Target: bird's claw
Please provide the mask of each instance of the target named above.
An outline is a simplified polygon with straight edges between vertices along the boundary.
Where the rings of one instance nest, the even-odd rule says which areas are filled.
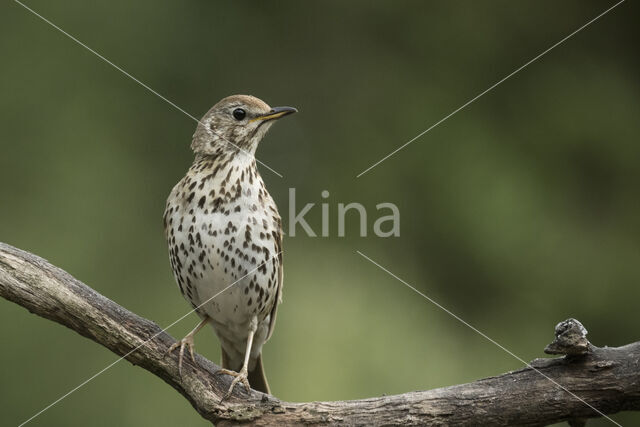
[[[240,382],[245,386],[247,392],[250,392],[250,385],[248,381],[248,373],[246,368],[241,369],[241,371],[237,372],[229,370],[223,368],[215,372],[215,376],[220,374],[233,376],[234,378],[229,388],[227,393],[221,398],[220,403],[224,401],[229,397],[230,397],[236,384]]]
[[[194,341],[193,336],[189,334],[179,341],[176,342],[168,349],[167,354],[169,354],[179,347],[180,348],[179,355],[178,367],[180,376],[182,376],[182,365],[185,347],[188,347],[191,358],[195,365],[195,359],[193,350],[194,346]]]

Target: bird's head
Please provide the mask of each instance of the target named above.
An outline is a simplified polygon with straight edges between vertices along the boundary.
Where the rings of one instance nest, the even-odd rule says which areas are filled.
[[[234,95],[222,99],[209,110],[200,121],[194,134],[191,147],[195,153],[204,155],[219,154],[226,151],[242,150],[254,154],[258,144],[275,120],[289,114],[297,112],[296,108],[288,107],[271,107],[261,100],[252,96],[244,95]]]

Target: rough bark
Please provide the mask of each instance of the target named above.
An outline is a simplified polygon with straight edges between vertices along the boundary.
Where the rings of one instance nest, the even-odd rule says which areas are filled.
[[[219,402],[231,383],[228,376],[214,374],[220,367],[196,354],[197,365],[186,358],[182,377],[178,372],[176,355],[166,356],[167,349],[175,341],[156,324],[125,309],[38,256],[0,243],[0,296],[27,308],[30,312],[59,323],[104,346],[118,355],[158,376],[183,395],[204,418],[219,425],[250,423],[256,425],[327,424],[372,425],[515,425],[538,426],[566,420],[577,426],[585,419],[602,415],[571,394],[575,394],[602,413],[610,414],[623,410],[640,410],[640,342],[617,348],[597,348],[586,340],[586,330],[576,321],[570,319],[556,326],[556,338],[545,351],[566,356],[552,359],[537,359],[523,369],[469,383],[431,390],[349,401],[290,403],[256,391],[247,394],[242,387],[236,387],[233,396],[224,402]],[[570,393],[551,382],[549,378],[565,387]]]

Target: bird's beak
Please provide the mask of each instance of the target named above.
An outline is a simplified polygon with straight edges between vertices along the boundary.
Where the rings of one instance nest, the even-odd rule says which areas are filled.
[[[267,113],[263,115],[253,118],[250,122],[257,121],[266,121],[271,120],[278,119],[286,115],[292,114],[297,112],[298,110],[292,107],[283,106],[281,107],[274,107]]]

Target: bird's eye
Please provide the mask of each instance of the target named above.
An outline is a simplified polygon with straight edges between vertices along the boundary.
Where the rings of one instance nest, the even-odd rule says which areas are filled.
[[[233,110],[232,114],[235,119],[239,121],[244,119],[246,115],[246,111],[244,109],[240,108],[237,108]]]

